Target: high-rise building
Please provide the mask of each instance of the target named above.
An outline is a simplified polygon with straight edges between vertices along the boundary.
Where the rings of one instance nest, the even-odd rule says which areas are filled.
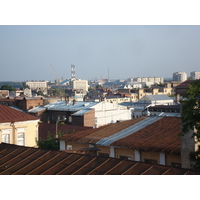
[[[174,73],[173,74],[173,81],[182,81],[182,82],[186,80],[187,80],[187,74],[184,72],[176,72]]]
[[[190,75],[193,80],[200,79],[200,72],[198,72],[194,71],[190,73]]]

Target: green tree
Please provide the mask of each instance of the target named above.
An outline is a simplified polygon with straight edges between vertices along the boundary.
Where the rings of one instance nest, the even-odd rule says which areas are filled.
[[[200,80],[196,80],[191,82],[185,96],[184,95],[185,99],[182,102],[182,112],[181,116],[182,128],[182,135],[184,135],[190,130],[194,130],[193,137],[196,137],[198,142],[200,142]],[[199,154],[200,156],[200,151],[196,151],[198,152],[191,152],[190,154],[190,158],[193,163],[194,163],[193,168],[197,170],[198,168],[200,171],[200,159]]]
[[[60,149],[60,145],[59,140],[56,139],[56,135],[55,138],[52,137],[50,132],[48,132],[47,139],[45,140],[41,139],[41,138],[37,141],[36,141],[39,148],[43,149],[52,150],[58,150]],[[68,130],[64,131],[59,130],[58,133],[58,138],[63,136],[64,134],[68,134]],[[74,133],[75,133],[75,130],[71,131]]]
[[[38,91],[37,94],[38,95],[44,96],[44,93],[42,91]]]
[[[54,95],[59,97],[64,96],[62,97],[66,96],[64,89],[60,88],[55,88],[53,91],[53,93]]]
[[[40,138],[37,142],[38,147],[42,149],[53,150],[59,150],[59,141],[54,139],[51,135],[49,131],[48,134],[48,135],[46,140],[44,140]]]
[[[16,90],[13,86],[9,85],[2,85],[0,88],[0,90],[7,90],[12,91],[16,91]]]

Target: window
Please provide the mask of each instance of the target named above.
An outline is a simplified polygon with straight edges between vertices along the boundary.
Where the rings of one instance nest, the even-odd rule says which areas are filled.
[[[109,154],[107,153],[99,153],[99,156],[105,157],[109,157]]]
[[[10,143],[10,134],[2,134],[2,142],[6,143]]]
[[[122,156],[121,154],[120,159],[132,160],[131,159],[131,157],[127,156]]]
[[[18,133],[17,144],[23,146],[25,145],[24,138],[24,133]]]
[[[148,159],[144,159],[144,162],[151,164],[157,164],[157,160]]]
[[[69,116],[69,122],[72,122],[72,118],[73,117]]]
[[[72,150],[72,145],[67,145],[67,150]]]
[[[2,130],[2,142],[6,143],[10,143],[10,137],[11,129],[4,129],[6,130]]]

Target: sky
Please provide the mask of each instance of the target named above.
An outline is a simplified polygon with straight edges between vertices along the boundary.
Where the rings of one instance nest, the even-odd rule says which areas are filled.
[[[158,77],[171,78],[173,73],[179,71],[186,72],[189,76],[191,71],[200,71],[200,58],[199,54],[200,50],[200,26],[154,25],[6,25],[0,25],[0,66],[1,70],[0,77],[0,81],[50,80],[54,80],[57,77],[65,79],[71,77],[71,64],[75,65],[76,78],[85,79],[98,79],[102,78],[119,79],[126,79],[132,77]]]

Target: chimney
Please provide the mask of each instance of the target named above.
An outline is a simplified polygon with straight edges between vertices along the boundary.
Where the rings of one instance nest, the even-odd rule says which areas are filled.
[[[175,100],[178,104],[180,101],[180,94],[177,93],[176,96],[176,100]]]
[[[69,97],[68,95],[65,99],[66,104],[70,103],[69,102]]]
[[[76,103],[76,99],[73,99],[73,105],[77,104]]]

